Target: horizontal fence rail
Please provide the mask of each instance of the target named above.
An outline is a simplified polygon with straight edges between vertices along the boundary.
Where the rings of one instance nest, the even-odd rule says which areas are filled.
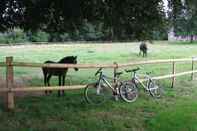
[[[137,65],[152,64],[160,64],[164,63],[181,62],[188,62],[197,61],[197,58],[193,59],[194,58],[186,58],[182,59],[173,59],[157,60],[140,61],[136,61],[128,63],[118,64],[119,63],[113,64],[51,64],[35,63],[18,62],[14,62],[13,61],[12,66],[21,67],[41,67],[58,68],[88,68],[116,68],[117,66],[120,67],[133,66]],[[0,66],[6,66],[6,63],[4,62],[0,62]]]
[[[75,85],[71,86],[61,86],[45,87],[20,87],[8,89],[9,88],[0,88],[0,92],[5,92],[9,91],[16,92],[22,92],[20,91],[25,92],[39,91],[52,90],[71,90],[82,89],[86,87],[88,85]],[[197,70],[193,70],[195,71],[190,71],[184,72],[173,74],[161,76],[152,77],[153,80],[159,80],[163,79],[176,77],[185,75],[195,73],[197,73]],[[146,79],[142,79],[139,81],[146,81]]]
[[[152,79],[157,80],[163,79],[176,77],[190,74],[195,73],[197,73],[197,70],[193,70],[195,71],[190,71],[178,73],[174,74],[166,75],[162,76],[152,77]]]
[[[197,61],[197,57],[178,59],[170,59],[156,60],[140,61],[136,61],[128,63],[120,63],[120,64],[115,62],[112,64],[55,64],[31,63],[17,62],[13,62],[13,57],[6,57],[6,62],[0,62],[0,67],[6,67],[6,86],[2,88],[0,88],[0,92],[2,92],[6,93],[6,105],[7,109],[14,109],[14,93],[17,92],[30,92],[37,91],[56,90],[71,90],[82,89],[86,87],[88,85],[81,85],[63,86],[43,87],[14,87],[14,76],[13,67],[19,67],[40,68],[44,67],[51,68],[85,68],[83,69],[90,68],[113,68],[114,70],[114,82],[116,82],[116,73],[118,68],[123,68],[128,66],[132,66],[150,64],[164,64],[164,63],[168,64],[172,64],[172,73],[167,75],[159,76],[152,77],[152,79],[157,80],[163,79],[172,78],[172,88],[174,85],[175,81],[175,77],[191,74],[191,78],[193,79],[194,77],[194,73],[197,73],[197,70],[194,70],[194,62]],[[179,62],[191,62],[192,66],[191,67],[191,71],[189,71],[177,73],[174,71],[176,70],[175,65]],[[141,81],[146,81],[143,79],[141,79]]]
[[[180,62],[190,62],[194,59],[190,58],[186,58],[182,59],[173,59],[159,60],[151,60],[145,61],[135,62],[122,64],[118,64],[118,67],[135,66],[136,65],[153,64],[160,64],[165,63]],[[197,61],[196,59],[193,61]]]
[[[41,67],[56,68],[102,68],[100,67],[105,68],[114,68],[118,66],[114,64],[49,64],[33,63],[27,63],[19,62],[15,62],[14,61],[13,66],[20,67]]]
[[[60,86],[46,87],[20,87],[8,89],[9,88],[0,88],[1,89],[0,92],[5,92],[9,91],[14,92],[26,92],[39,91],[54,90],[72,90],[81,89],[86,87],[86,85],[75,85],[73,86]]]
[[[115,63],[117,64],[51,64],[35,63],[31,63],[17,62],[13,62],[13,66],[20,67],[41,67],[58,68],[102,68],[100,67],[105,68],[116,68],[117,66],[120,67],[133,66],[137,65],[152,64],[170,63],[175,62],[188,62],[197,61],[197,59],[187,58],[183,58],[185,59],[172,59],[158,60],[154,60],[142,61],[127,63],[121,64]],[[4,66],[6,65],[5,63]],[[1,66],[1,62],[0,64]]]

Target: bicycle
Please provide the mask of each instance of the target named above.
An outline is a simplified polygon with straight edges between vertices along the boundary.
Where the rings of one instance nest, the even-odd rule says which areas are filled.
[[[107,97],[112,95],[115,96],[116,100],[118,100],[118,97],[121,97],[124,101],[129,102],[133,102],[137,99],[138,95],[138,91],[136,87],[132,86],[125,85],[124,82],[120,81],[119,78],[120,75],[124,73],[122,72],[117,72],[115,75],[115,81],[118,81],[114,83],[113,83],[109,81],[109,79],[112,80],[114,79],[107,76],[103,73],[102,68],[100,68],[95,74],[96,77],[99,73],[99,77],[98,79],[95,83],[89,84],[86,87],[84,93],[85,98],[87,102],[91,104],[95,104],[97,105],[101,104],[105,101]]]
[[[140,82],[139,74],[138,76],[137,71],[141,70],[140,69],[138,66],[138,68],[129,70],[126,69],[125,72],[130,73],[131,73],[131,77],[130,84],[131,85],[137,88],[140,88],[138,87],[139,83],[145,90],[146,91],[148,91],[151,96],[157,98],[161,97],[161,88],[159,88],[158,84],[157,86],[154,80],[148,75],[151,73],[146,73],[148,74],[144,75],[145,81],[146,83],[144,84],[141,80]]]

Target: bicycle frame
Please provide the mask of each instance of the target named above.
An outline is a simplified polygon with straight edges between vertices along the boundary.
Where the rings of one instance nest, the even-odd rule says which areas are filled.
[[[106,79],[110,78],[106,76],[101,73],[99,77],[98,83],[100,87],[101,81],[103,81],[110,89],[111,87],[111,89],[114,93],[115,90],[112,85],[113,84],[109,84],[111,83]]]
[[[137,87],[138,82],[144,89],[148,90],[148,87],[151,80],[151,78],[147,75],[144,77],[148,80],[147,81],[145,85],[141,80],[140,82],[140,79],[137,75],[135,71],[131,79],[131,80]]]
[[[85,98],[86,99],[88,103],[95,104],[99,104],[104,102],[105,100],[105,99],[113,97],[116,101],[120,99],[118,98],[122,98],[125,102],[133,102],[137,99],[138,95],[138,91],[136,87],[132,85],[127,84],[126,81],[122,81],[118,78],[120,78],[119,76],[124,72],[116,72],[115,77],[116,78],[106,76],[102,71],[102,68],[100,68],[95,74],[95,76],[99,76],[97,78],[96,84],[95,82],[87,85],[84,92]]]

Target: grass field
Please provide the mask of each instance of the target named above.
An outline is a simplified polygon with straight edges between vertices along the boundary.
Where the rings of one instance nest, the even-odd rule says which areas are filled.
[[[175,88],[170,88],[171,84],[170,79],[157,81],[158,84],[164,88],[164,96],[160,99],[153,99],[141,90],[140,95],[136,102],[132,103],[126,103],[122,101],[118,101],[110,100],[100,106],[95,106],[87,104],[84,100],[83,95],[83,90],[65,92],[65,96],[58,98],[56,92],[49,96],[44,96],[40,95],[35,96],[17,97],[16,104],[16,109],[12,112],[6,112],[3,108],[3,100],[0,98],[0,130],[5,131],[11,131],[15,130],[20,131],[89,131],[165,131],[197,131],[197,84],[196,80],[192,81],[190,75],[179,77],[177,77]],[[74,55],[78,56],[78,63],[112,63],[115,61],[119,63],[123,63],[142,60],[177,58],[189,58],[193,56],[197,56],[197,43],[190,44],[188,43],[178,43],[156,42],[153,44],[149,44],[148,58],[143,58],[138,56],[139,48],[138,50],[139,43],[135,43],[93,44],[68,44],[40,45],[12,46],[0,47],[0,61],[4,61],[6,56],[14,56],[14,61],[35,62],[43,62],[46,60],[52,60],[57,61],[63,57],[69,55]],[[43,86],[43,78],[41,69],[37,68],[32,69],[28,68],[20,68],[18,67],[14,69],[16,82],[20,83],[21,86],[27,85],[32,86]],[[71,84],[84,84],[94,80],[94,75],[95,69],[82,69],[76,72],[71,68],[68,73]],[[172,65],[167,64],[161,65],[148,65],[140,66],[141,68],[140,74],[151,71],[153,76],[168,74],[172,72]],[[191,70],[191,63],[178,63],[176,67],[177,72]],[[0,68],[0,77],[5,78],[5,68]],[[57,86],[57,78],[52,77],[52,84]],[[105,71],[108,75],[112,75],[112,69],[106,69]],[[129,75],[125,74],[121,79],[128,79]]]

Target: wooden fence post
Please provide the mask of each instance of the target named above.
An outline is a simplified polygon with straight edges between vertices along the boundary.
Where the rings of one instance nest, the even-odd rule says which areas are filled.
[[[14,78],[13,73],[13,64],[12,66],[13,61],[13,57],[6,57],[6,88],[8,88],[8,91],[6,97],[6,107],[9,111],[10,110],[14,109],[14,94],[11,90],[13,87]]]
[[[176,74],[175,67],[175,61],[173,61],[172,64],[172,74],[175,75]],[[176,76],[172,77],[172,83],[171,88],[174,88],[175,82],[175,77]]]

